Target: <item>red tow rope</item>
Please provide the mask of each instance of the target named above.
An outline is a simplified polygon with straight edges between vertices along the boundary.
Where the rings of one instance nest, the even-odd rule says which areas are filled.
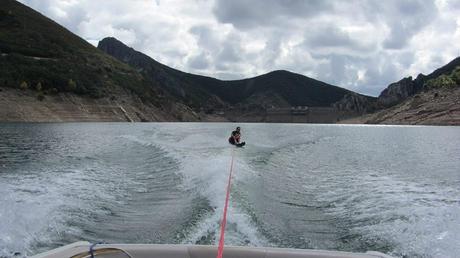
[[[224,242],[224,238],[226,222],[227,212],[228,203],[230,195],[231,187],[231,181],[233,172],[234,154],[234,149],[232,149],[232,154],[230,170],[226,192],[226,196],[223,214],[222,220],[221,222],[220,237],[218,249],[217,258],[222,258],[223,254]]]

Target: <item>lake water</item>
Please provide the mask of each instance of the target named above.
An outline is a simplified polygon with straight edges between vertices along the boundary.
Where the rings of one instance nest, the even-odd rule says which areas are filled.
[[[234,149],[226,141],[235,124],[216,123],[64,123],[60,124],[0,124],[0,256],[9,256],[15,252],[30,255],[79,240],[112,243],[167,243],[216,244],[223,207],[232,151],[235,151],[235,164],[226,235],[226,245],[238,245],[286,247],[354,251],[374,250],[397,256],[418,257],[458,257],[460,251],[460,127],[355,126],[287,124],[240,124],[247,147]]]

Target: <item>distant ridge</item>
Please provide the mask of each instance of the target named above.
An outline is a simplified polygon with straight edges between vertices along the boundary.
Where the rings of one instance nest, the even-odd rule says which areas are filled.
[[[114,38],[108,37],[99,42],[98,48],[121,61],[126,63],[140,71],[146,78],[166,89],[175,95],[183,99],[193,107],[199,107],[204,104],[207,100],[212,99],[216,104],[220,101],[233,105],[241,103],[252,103],[251,97],[257,96],[257,99],[264,99],[266,103],[255,103],[260,105],[277,103],[286,106],[330,106],[352,92],[348,90],[335,86],[298,74],[282,70],[275,71],[252,78],[238,80],[224,81],[209,77],[186,73],[169,67],[160,63],[146,55],[131,48]]]

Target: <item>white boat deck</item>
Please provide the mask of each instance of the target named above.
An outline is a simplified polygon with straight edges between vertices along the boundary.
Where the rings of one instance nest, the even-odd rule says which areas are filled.
[[[217,246],[191,245],[168,245],[146,244],[101,244],[94,247],[94,257],[101,258],[125,258],[129,257],[136,258],[215,258],[217,254]],[[245,247],[225,246],[223,258],[337,258],[341,257],[346,258],[391,258],[390,256],[377,252],[357,253],[301,249],[270,248],[260,247]],[[89,251],[91,244],[88,242],[78,242],[43,253],[30,257],[32,258],[76,258],[91,257]]]

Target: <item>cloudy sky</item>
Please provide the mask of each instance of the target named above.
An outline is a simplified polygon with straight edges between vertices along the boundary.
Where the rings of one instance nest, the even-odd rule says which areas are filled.
[[[184,71],[216,77],[222,79],[237,79],[254,76],[274,70],[282,69],[291,71],[366,94],[376,95],[390,83],[408,76],[415,76],[419,73],[429,73],[460,55],[460,0],[351,0],[347,1],[311,0],[19,0],[23,3],[51,18],[94,45],[104,37],[111,36],[165,64]]]

